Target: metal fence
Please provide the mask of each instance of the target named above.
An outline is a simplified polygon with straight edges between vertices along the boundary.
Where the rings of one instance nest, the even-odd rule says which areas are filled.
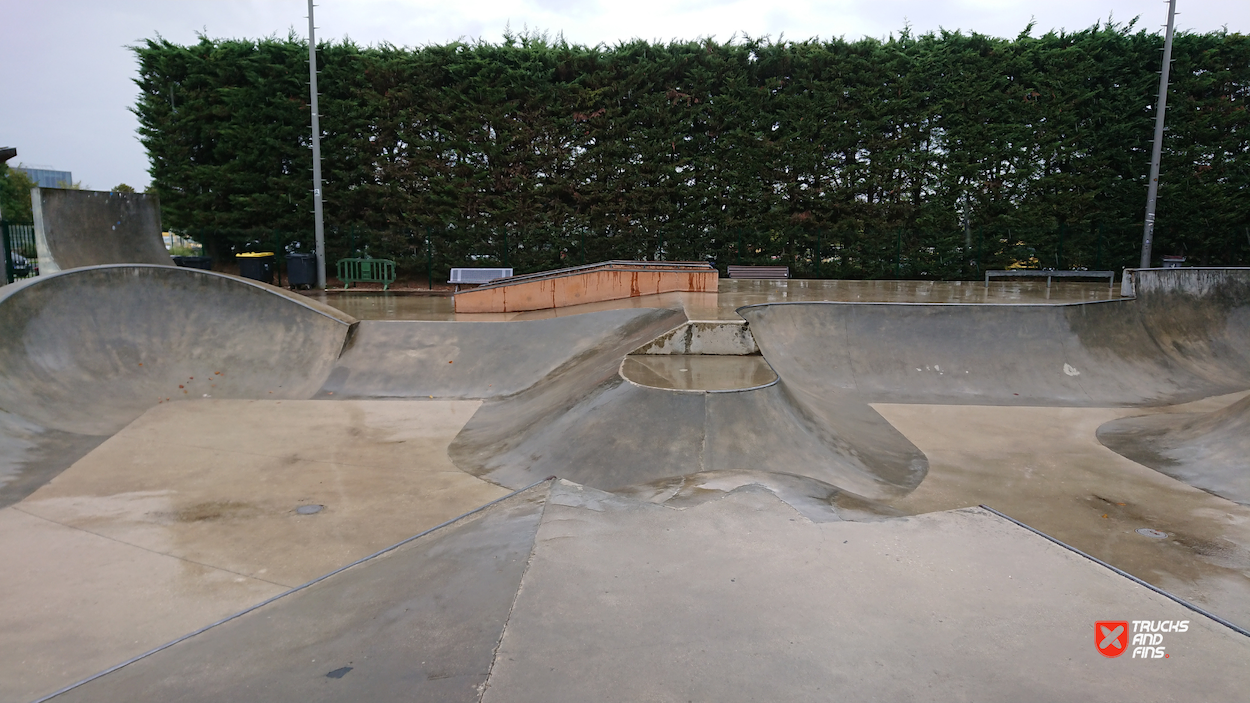
[[[710,262],[724,273],[728,265],[787,265],[793,278],[982,280],[985,271],[1012,268],[1072,270],[1116,270],[1136,264],[1141,228],[1125,226],[1044,227],[994,230],[977,226],[951,232],[904,229],[869,229],[853,227],[708,228],[697,231],[634,227],[605,231],[573,227],[494,228],[475,223],[458,223],[435,227],[373,228],[361,225],[326,227],[327,267],[331,270],[338,259],[365,257],[395,260],[401,278],[446,282],[450,267],[512,267],[520,274],[617,259]],[[193,230],[182,234],[196,241],[213,240],[229,244],[219,259],[244,251],[294,252],[311,250],[312,233],[268,230]],[[1249,246],[1207,265],[1242,265],[1250,260]]]
[[[11,223],[0,219],[0,255],[4,260],[4,282],[9,283],[22,279],[37,276],[39,272],[34,226],[29,223]]]

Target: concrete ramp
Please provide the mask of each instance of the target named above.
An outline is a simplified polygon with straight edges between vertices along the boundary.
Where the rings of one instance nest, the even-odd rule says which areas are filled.
[[[1166,405],[1250,388],[1250,270],[1224,270],[1220,272],[1138,273],[1138,299],[1066,305],[990,305],[871,303],[780,303],[740,308],[763,354],[784,382],[812,389],[856,391],[873,402],[950,403],[1063,406]]]
[[[175,265],[163,244],[159,201],[155,195],[147,194],[35,188],[31,191],[37,249],[41,273],[46,274],[66,269],[107,264],[132,264]]]
[[[826,396],[782,384],[736,392],[686,392],[644,387],[620,377],[618,356],[604,354],[592,362],[562,370],[561,374],[518,394],[484,403],[450,447],[451,458],[465,471],[512,489],[555,474],[607,491],[705,471],[740,470],[789,473],[873,500],[895,497],[913,489],[925,476],[928,463],[921,452],[852,391]]]
[[[610,364],[619,363],[619,356],[629,352],[629,345],[647,341],[685,320],[680,311],[644,308],[596,312],[544,320],[497,322],[403,321],[362,321],[357,325],[343,353],[330,374],[319,397],[350,398],[438,398],[470,399],[503,397],[523,391],[566,368],[606,354]]]
[[[9,332],[0,338],[0,480],[8,479],[32,489],[156,404],[204,397],[281,399],[312,397],[323,384],[355,320],[335,310],[258,283],[231,276],[175,267],[127,265],[79,268],[30,279],[0,288],[0,328]],[[21,498],[0,487],[0,502]],[[43,477],[35,481],[27,472],[35,470]]]
[[[1130,459],[1206,491],[1244,505],[1250,505],[1250,395],[1224,409],[1207,413],[1167,413],[1119,419],[1105,424],[1098,429],[1097,436],[1103,445]]]

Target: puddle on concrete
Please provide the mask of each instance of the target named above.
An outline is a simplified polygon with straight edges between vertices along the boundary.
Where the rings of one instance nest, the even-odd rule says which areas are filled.
[[[761,356],[663,355],[630,355],[625,358],[621,368],[621,376],[640,385],[671,390],[698,391],[725,391],[757,388],[777,381],[777,375]]]

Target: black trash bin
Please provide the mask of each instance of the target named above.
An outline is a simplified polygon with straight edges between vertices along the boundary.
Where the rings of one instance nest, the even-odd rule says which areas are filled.
[[[266,283],[272,284],[274,268],[274,252],[255,252],[251,253],[236,254],[236,259],[238,263],[240,276]]]
[[[172,258],[177,266],[204,270],[212,270],[212,261],[211,257],[199,256],[173,256]]]
[[[287,281],[290,288],[313,287],[317,281],[317,258],[315,254],[307,253],[287,254]]]

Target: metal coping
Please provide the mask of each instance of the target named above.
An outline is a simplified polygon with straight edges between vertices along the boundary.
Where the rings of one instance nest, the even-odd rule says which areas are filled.
[[[31,703],[43,703],[70,691],[196,636],[261,608],[280,599],[305,589],[349,569],[393,551],[407,544],[525,492],[543,483],[553,481],[556,477],[552,476],[543,479],[487,503],[378,551],[293,588],[166,643],[98,673],[74,683],[36,700]]]
[[[985,275],[992,275],[996,277],[1029,276],[1080,277],[1104,277],[1110,275],[1115,276],[1115,270],[1085,270],[1063,269],[1000,269],[998,270],[984,270]]]
[[[42,281],[89,271],[127,269],[155,269],[165,271],[177,271],[179,275],[201,275],[226,279],[288,300],[292,303],[312,312],[348,326],[355,324],[358,320],[344,312],[336,310],[338,316],[330,314],[310,304],[301,296],[289,293],[283,289],[243,277],[212,271],[174,266],[171,261],[171,265],[151,264],[106,264],[65,269],[25,279],[0,287],[0,303],[27,289],[37,285]]]
[[[1195,266],[1184,266],[1182,267],[1163,267],[1141,268],[1127,268],[1123,270],[1130,272],[1157,271],[1165,271],[1169,272],[1176,271],[1199,270],[1207,271],[1216,270],[1250,271],[1250,267],[1226,266],[1209,266],[1205,267]]]
[[[1046,539],[1053,543],[1108,569],[1134,582],[1240,634],[1250,637],[1250,631],[1209,612],[1194,604],[1178,596],[1149,583],[1058,539],[998,511],[982,503],[979,507],[995,515]]]
[[[463,292],[469,292],[512,285],[517,283],[554,278],[566,277],[582,273],[599,271],[717,271],[710,263],[702,262],[660,261],[656,262],[642,261],[614,260],[598,263],[521,275],[495,280],[491,282]]]
[[[1121,304],[1135,301],[1135,298],[1122,297],[1113,299],[1048,303],[1029,302],[1021,303],[938,302],[878,301],[822,301],[818,300],[802,301],[775,301],[749,304],[736,308],[735,312],[739,314],[744,310],[774,306],[805,305],[854,306],[888,306],[911,307],[956,307],[990,309],[995,308],[1050,308],[1071,307],[1101,304]]]

